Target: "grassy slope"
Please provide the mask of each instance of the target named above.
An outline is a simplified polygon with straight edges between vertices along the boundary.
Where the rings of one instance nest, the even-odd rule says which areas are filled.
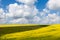
[[[53,25],[46,27],[33,30],[26,31],[22,32],[19,32],[8,34],[1,36],[1,40],[60,40],[60,24],[55,24],[57,25]]]

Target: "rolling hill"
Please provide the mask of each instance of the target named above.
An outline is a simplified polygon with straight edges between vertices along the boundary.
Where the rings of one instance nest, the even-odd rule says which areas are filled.
[[[14,32],[7,34],[1,36],[0,39],[3,40],[60,40],[60,24],[53,24],[55,25],[51,25],[46,27],[40,27],[36,26],[35,24],[35,26],[39,28],[31,29],[33,30],[28,30],[20,32]]]

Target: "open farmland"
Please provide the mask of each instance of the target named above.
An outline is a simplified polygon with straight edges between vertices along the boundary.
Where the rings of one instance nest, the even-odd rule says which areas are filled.
[[[12,27],[0,27],[0,35],[1,35],[0,39],[3,40],[60,40],[60,24],[57,24],[53,25],[49,25],[51,26],[45,25],[39,25],[27,26],[17,26],[10,28]],[[17,27],[19,28],[16,28]]]

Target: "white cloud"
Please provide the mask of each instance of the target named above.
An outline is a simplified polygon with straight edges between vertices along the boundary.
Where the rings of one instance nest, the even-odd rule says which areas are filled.
[[[15,24],[28,24],[28,20],[24,18],[19,18],[21,19],[15,19],[10,21],[9,23],[13,24],[17,23]]]
[[[49,0],[47,4],[47,7],[50,9],[55,10],[60,9],[60,0]]]
[[[40,17],[37,16],[37,13],[38,13],[38,9],[35,7],[34,3],[36,0],[20,0],[21,2],[24,3],[24,1],[25,1],[25,4],[23,5],[23,4],[18,5],[17,3],[14,3],[14,4],[9,4],[9,6],[8,6],[8,12],[5,14],[5,16],[4,16],[6,20],[3,20],[6,21],[6,23],[11,23],[14,24],[14,23],[17,23],[18,24],[19,23],[19,24],[26,24],[29,23],[30,24],[30,23],[33,23],[33,24],[38,24],[41,19],[40,19]],[[2,9],[1,12],[3,12],[4,13],[4,11]],[[5,17],[6,16],[6,17]]]
[[[40,18],[39,16],[34,16],[33,18],[29,19],[28,20],[30,24],[39,24],[41,19]]]
[[[48,19],[49,17],[50,22],[54,23],[58,23],[60,20],[60,16],[59,16],[55,13],[51,14],[48,14]]]
[[[27,5],[25,4],[24,6],[23,4],[18,5],[17,3],[11,4],[8,7],[9,12],[6,15],[7,20],[9,20],[9,22],[12,21],[12,24],[14,21],[16,21],[15,23],[19,23],[19,20],[22,20],[22,18],[25,18],[26,19],[27,18],[27,21],[29,21],[30,22],[29,20],[32,20],[33,18],[35,19],[34,17],[37,15],[38,12],[38,9],[34,5],[33,6]],[[17,19],[17,22],[16,19]],[[30,21],[33,22],[33,21]],[[23,19],[24,20],[24,19]],[[37,21],[37,20],[36,20]],[[22,22],[21,23],[22,23]]]
[[[47,8],[43,9],[40,13],[40,16],[44,16],[49,13],[50,13],[50,10],[49,10]]]
[[[5,14],[3,9],[1,7],[0,9],[0,24],[2,24],[6,22],[5,18]]]
[[[0,13],[1,15],[4,11],[1,7],[0,9]]]
[[[41,24],[51,24],[60,23],[60,15],[59,17],[56,13],[50,14],[50,13],[42,19]]]
[[[31,5],[35,3],[35,1],[38,1],[36,0],[15,0],[18,2],[25,3],[23,4]]]
[[[50,9],[55,10],[60,8],[60,6],[58,5],[60,5],[58,1],[56,0],[58,2],[56,2],[53,0],[49,0],[47,4],[48,9],[46,8],[45,8],[41,11],[39,12],[37,8],[36,8],[34,4],[36,0],[15,0],[22,3],[25,3],[23,4],[17,4],[19,3],[9,4],[8,6],[8,10],[9,11],[5,12],[4,11],[1,7],[0,10],[0,22],[1,24],[4,23],[19,24],[47,24],[60,23],[60,18],[59,20],[60,16],[57,14],[60,12],[52,13],[50,11]],[[38,15],[39,13],[40,15],[41,16]],[[55,5],[55,6],[54,7],[54,5]],[[56,7],[56,5],[57,5],[57,6]]]
[[[40,17],[41,21],[40,19],[40,24],[51,24],[60,23],[60,19],[59,12],[53,13],[55,12],[52,13],[49,9],[45,8],[46,9],[42,9],[44,10],[40,12]]]
[[[29,7],[31,6],[25,5],[19,5],[16,3],[12,4],[10,4],[9,7],[9,14],[6,15],[10,17],[26,17],[35,16],[38,12],[38,11],[35,6]],[[12,16],[10,16],[10,15],[11,15]]]
[[[38,24],[40,23],[41,19],[40,17],[36,16],[33,18],[33,23]]]
[[[47,17],[50,21],[49,23],[51,24],[52,23],[60,23],[60,14],[59,16],[60,12],[59,14],[60,6],[60,0],[49,0],[47,3],[47,7],[49,10],[57,10],[57,12],[53,13],[49,13]],[[53,11],[53,12],[54,12],[55,11]]]

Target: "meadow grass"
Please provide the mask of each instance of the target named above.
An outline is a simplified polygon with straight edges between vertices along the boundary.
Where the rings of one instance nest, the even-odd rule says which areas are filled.
[[[12,33],[4,35],[0,37],[1,39],[2,40],[60,40],[60,24],[57,24],[53,25],[45,27],[32,30],[21,32]]]

